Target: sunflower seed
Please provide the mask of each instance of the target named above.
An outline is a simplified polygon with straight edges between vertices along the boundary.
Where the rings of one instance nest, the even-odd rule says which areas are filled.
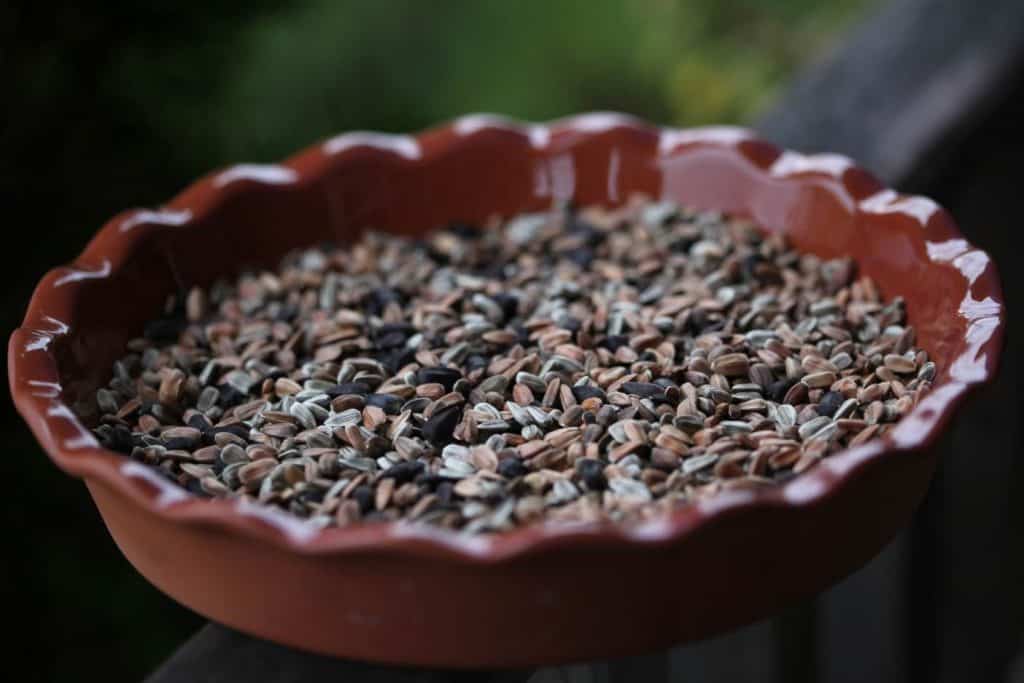
[[[514,217],[492,231],[464,227],[431,233],[416,243],[374,232],[341,250],[309,248],[287,255],[276,271],[247,272],[230,282],[186,290],[184,327],[131,341],[89,409],[100,411],[95,432],[101,444],[160,470],[202,496],[250,498],[307,518],[314,527],[403,518],[482,534],[537,520],[638,520],[730,488],[759,488],[807,470],[834,451],[877,437],[915,406],[936,377],[936,364],[916,344],[900,298],[885,303],[870,278],[856,278],[852,260],[802,256],[749,225],[714,214],[635,199],[615,209],[560,210]]]

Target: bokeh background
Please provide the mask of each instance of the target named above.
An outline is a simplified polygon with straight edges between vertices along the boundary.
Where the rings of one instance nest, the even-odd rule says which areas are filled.
[[[411,131],[472,111],[490,111],[538,121],[593,109],[621,110],[665,124],[750,123],[777,99],[795,73],[827,54],[850,27],[878,8],[876,0],[773,0],[494,1],[338,0],[131,3],[27,2],[0,3],[0,70],[6,83],[0,113],[0,197],[7,250],[19,249],[7,266],[0,311],[4,336],[19,323],[35,281],[50,267],[71,260],[103,221],[124,207],[158,205],[200,174],[232,162],[270,162],[344,129]],[[203,623],[144,582],[115,549],[81,483],[64,477],[43,456],[5,397],[1,412],[6,446],[0,458],[0,519],[4,527],[0,585],[9,621],[3,647],[7,680],[139,680]]]

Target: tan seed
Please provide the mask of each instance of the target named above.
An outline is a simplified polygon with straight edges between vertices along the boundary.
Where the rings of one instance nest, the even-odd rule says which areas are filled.
[[[416,395],[434,400],[438,399],[445,394],[445,389],[444,385],[437,383],[425,383],[417,386],[415,390]]]
[[[377,510],[384,510],[388,505],[394,492],[395,482],[394,478],[389,477],[381,480],[377,485],[375,492],[374,504]]]
[[[818,371],[804,376],[801,381],[809,388],[821,388],[830,387],[836,380],[836,373],[828,371]]]
[[[746,355],[739,353],[727,353],[716,358],[712,363],[711,368],[713,372],[728,377],[736,377],[747,376],[749,369],[749,360]]]
[[[800,381],[792,385],[785,395],[783,403],[791,405],[799,405],[807,402],[808,398],[808,386]]]
[[[361,516],[359,504],[355,500],[349,499],[340,501],[336,512],[335,519],[338,526],[346,526],[359,520]]]
[[[519,404],[524,406],[529,405],[534,401],[534,395],[532,390],[524,384],[518,383],[513,387],[512,396],[514,401]]]
[[[163,405],[174,406],[178,405],[182,397],[185,383],[185,376],[182,371],[175,369],[166,373],[162,379],[159,388],[159,400]]]
[[[274,459],[259,459],[244,465],[239,470],[238,475],[240,480],[247,488],[253,484],[257,484],[278,465]]]
[[[885,367],[893,372],[900,374],[908,374],[916,372],[917,368],[915,361],[907,358],[901,355],[893,354],[889,354],[884,357]]]

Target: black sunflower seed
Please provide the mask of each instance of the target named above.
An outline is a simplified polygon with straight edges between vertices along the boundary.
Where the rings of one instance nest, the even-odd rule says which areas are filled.
[[[576,462],[576,468],[581,480],[585,483],[589,490],[596,491],[604,490],[607,486],[607,480],[603,472],[604,468],[604,464],[597,460],[590,458],[582,458]]]
[[[404,401],[399,397],[391,394],[377,393],[370,393],[365,398],[365,404],[375,406],[381,408],[386,414],[400,414]]]
[[[440,366],[420,368],[416,373],[416,380],[418,384],[437,383],[443,385],[449,392],[457,381],[462,378],[462,374],[459,370],[452,368]]]
[[[497,468],[498,474],[509,479],[521,477],[527,473],[527,469],[518,457],[509,457],[500,461]]]
[[[423,437],[428,441],[436,446],[443,446],[452,440],[454,430],[461,418],[462,410],[460,406],[453,406],[438,412],[435,412],[422,428]]]
[[[845,400],[844,396],[838,392],[832,391],[828,391],[821,398],[816,408],[818,415],[832,417]]]
[[[357,395],[364,396],[371,391],[370,386],[362,382],[345,382],[328,388],[324,391],[329,397],[333,398],[344,395]]]
[[[663,395],[664,391],[664,387],[659,386],[658,384],[645,382],[626,382],[619,386],[624,393],[646,397],[655,397]]]
[[[607,397],[605,392],[598,386],[590,384],[586,384],[582,385],[577,385],[572,387],[572,392],[577,401],[581,402],[589,398],[598,398],[602,401],[605,401]]]

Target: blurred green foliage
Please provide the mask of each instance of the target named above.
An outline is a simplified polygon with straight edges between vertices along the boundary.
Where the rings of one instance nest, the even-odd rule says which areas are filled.
[[[823,4],[812,0],[739,1],[579,0],[500,2],[493,0],[424,3],[412,0],[365,3],[311,0],[300,8],[254,22],[238,34],[238,58],[228,66],[230,76],[217,106],[225,153],[229,158],[271,159],[338,130],[369,125],[389,131],[417,129],[468,111],[490,111],[538,121],[582,110],[608,109],[628,111],[659,122],[683,125],[745,121],[764,104],[799,64],[820,53],[841,26],[866,4],[866,0],[841,0]]]
[[[0,191],[6,223],[45,236],[20,246],[19,263],[0,292],[3,329],[17,326],[34,284],[47,268],[72,259],[104,219],[129,206],[158,204],[199,174],[231,162],[272,160],[345,129],[414,130],[474,110],[542,120],[594,108],[627,111],[657,122],[685,125],[749,120],[800,65],[815,57],[872,0],[772,0],[521,0],[517,2],[454,0],[304,0],[293,3],[250,2],[98,3],[17,1],[0,4],[0,64],[7,81],[5,106],[0,107]],[[11,535],[0,570],[0,597],[17,615],[4,650],[16,653],[4,671],[11,680],[136,680],[170,653],[202,621],[158,593],[134,572],[110,541],[82,485],[59,474],[43,456],[7,400],[3,414],[8,456],[0,459],[0,478],[14,483],[0,499],[0,515]]]

